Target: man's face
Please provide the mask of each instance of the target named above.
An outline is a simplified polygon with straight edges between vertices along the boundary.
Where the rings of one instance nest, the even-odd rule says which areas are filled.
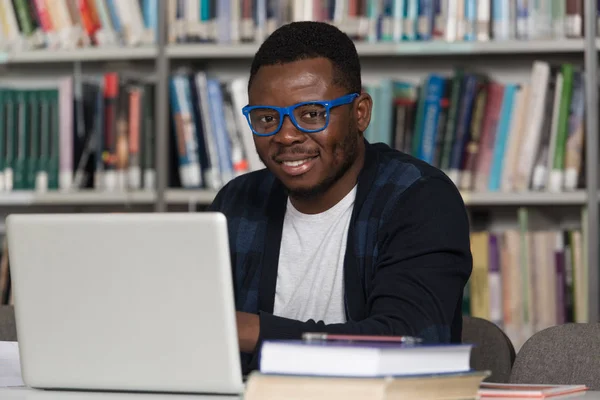
[[[327,128],[319,132],[305,133],[295,127],[287,115],[278,133],[264,137],[253,135],[257,152],[265,166],[281,180],[293,197],[309,198],[323,194],[335,184],[350,168],[358,157],[359,141],[362,141],[361,126],[357,123],[357,119],[362,121],[356,106],[357,99],[352,103],[331,108]],[[333,69],[330,61],[323,58],[315,58],[278,65],[261,67],[256,74],[249,91],[250,105],[258,105],[286,107],[300,102],[332,100],[349,93],[342,86],[333,84]]]

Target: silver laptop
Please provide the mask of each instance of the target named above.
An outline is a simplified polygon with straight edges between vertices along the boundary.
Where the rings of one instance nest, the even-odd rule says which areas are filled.
[[[9,215],[6,223],[23,379],[28,387],[55,389],[241,394],[244,388],[237,340],[234,299],[226,219],[221,213],[143,213],[107,214],[77,214]]]

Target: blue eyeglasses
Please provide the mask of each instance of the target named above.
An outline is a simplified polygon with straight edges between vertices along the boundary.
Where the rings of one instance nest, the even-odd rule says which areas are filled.
[[[280,129],[287,114],[295,127],[299,130],[306,133],[314,133],[324,130],[329,124],[330,109],[338,106],[352,103],[359,93],[353,93],[328,101],[310,101],[298,103],[287,107],[280,107],[259,105],[253,106],[248,105],[242,108],[243,115],[244,114],[253,133],[258,136],[270,136],[276,134]]]

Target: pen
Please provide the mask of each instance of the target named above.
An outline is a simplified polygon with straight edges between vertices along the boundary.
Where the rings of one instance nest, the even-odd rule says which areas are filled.
[[[302,339],[305,341],[354,341],[369,342],[367,341],[376,342],[393,342],[409,344],[413,344],[422,342],[421,338],[406,336],[388,336],[366,335],[351,335],[335,334],[319,333],[307,332],[302,335]]]

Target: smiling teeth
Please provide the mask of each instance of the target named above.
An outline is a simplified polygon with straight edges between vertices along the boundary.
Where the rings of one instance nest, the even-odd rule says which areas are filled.
[[[292,161],[283,161],[283,164],[287,166],[296,167],[301,165],[304,163],[309,161],[311,159],[302,159],[304,160]]]

